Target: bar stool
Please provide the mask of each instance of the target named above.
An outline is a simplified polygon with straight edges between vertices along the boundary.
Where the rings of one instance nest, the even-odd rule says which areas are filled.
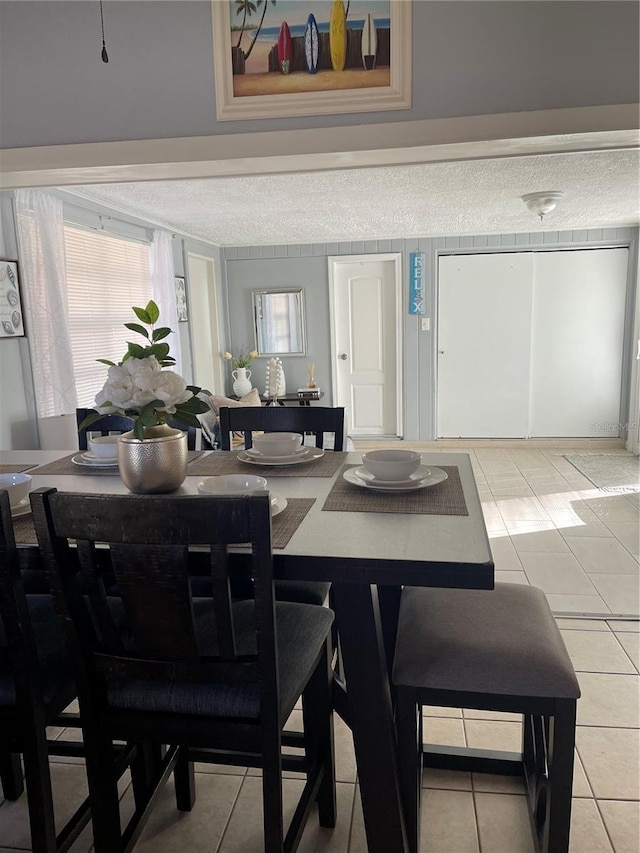
[[[419,851],[420,803],[423,766],[524,776],[535,846],[538,853],[567,853],[569,841],[577,698],[581,695],[575,672],[543,592],[535,587],[503,583],[488,591],[405,587],[402,592],[393,673],[395,687],[400,776],[411,852]],[[422,747],[422,705],[519,713],[523,715],[522,753],[446,747]]]

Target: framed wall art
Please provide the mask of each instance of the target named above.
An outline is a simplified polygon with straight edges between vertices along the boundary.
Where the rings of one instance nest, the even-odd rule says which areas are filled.
[[[177,318],[179,322],[188,322],[188,314],[185,278],[181,276],[174,276],[176,299]]]
[[[0,258],[0,337],[4,338],[11,337],[20,337],[25,335],[23,315],[21,302],[18,264],[17,260]]]
[[[411,0],[279,0],[275,2],[251,3],[232,0],[212,0],[213,50],[217,120],[232,120],[406,109],[411,107]]]

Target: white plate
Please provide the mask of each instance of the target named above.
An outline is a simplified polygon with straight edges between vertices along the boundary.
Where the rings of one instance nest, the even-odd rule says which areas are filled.
[[[285,457],[267,457],[263,456],[259,458],[250,456],[243,450],[239,452],[237,457],[240,461],[251,464],[263,466],[287,466],[300,464],[314,461],[324,456],[325,451],[320,448],[315,448],[307,447],[304,453],[295,454]]]
[[[272,517],[276,516],[283,511],[286,507],[288,503],[287,499],[282,495],[278,493],[271,491],[271,513]]]
[[[431,467],[430,471],[430,475],[422,479],[408,483],[398,484],[390,484],[378,485],[379,480],[375,483],[364,480],[355,473],[356,469],[349,469],[343,473],[344,479],[357,486],[378,491],[410,491],[424,488],[435,485],[442,482],[448,478],[448,474],[444,471],[435,467]]]
[[[298,448],[294,453],[283,456],[276,456],[264,454],[253,447],[247,449],[243,451],[246,455],[256,459],[271,461],[275,461],[279,460],[284,461],[289,461],[294,460],[299,456],[307,452],[309,448],[304,446]]]
[[[31,507],[28,495],[21,500],[17,506],[11,508],[11,517],[14,518],[20,517],[27,514],[31,513]]]
[[[363,480],[373,485],[380,487],[387,485],[410,485],[419,480],[423,480],[430,476],[431,469],[425,465],[420,465],[416,471],[408,478],[401,480],[384,480],[377,478],[363,466],[355,469],[355,474]]]
[[[82,458],[88,462],[99,464],[117,464],[118,460],[117,452],[115,456],[102,456],[90,450],[89,450],[82,453]]]
[[[118,468],[118,460],[104,459],[100,459],[98,462],[98,456],[91,459],[86,458],[88,454],[83,453],[73,456],[71,461],[75,464],[81,466],[85,466],[97,468]]]

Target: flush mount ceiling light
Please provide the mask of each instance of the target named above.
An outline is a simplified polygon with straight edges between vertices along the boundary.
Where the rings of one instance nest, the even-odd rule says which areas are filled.
[[[545,191],[525,194],[521,197],[528,209],[539,216],[542,223],[544,215],[555,209],[559,200],[565,195],[560,191]]]

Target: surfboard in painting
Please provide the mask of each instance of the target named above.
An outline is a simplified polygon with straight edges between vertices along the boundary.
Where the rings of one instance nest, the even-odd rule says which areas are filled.
[[[319,33],[317,23],[313,14],[309,14],[304,35],[304,49],[305,63],[307,70],[310,74],[314,74],[318,71],[319,48]]]
[[[291,69],[292,46],[291,41],[291,36],[289,27],[286,21],[283,21],[279,33],[277,47],[278,64],[283,74],[288,74]]]
[[[331,8],[330,17],[330,50],[332,67],[334,71],[343,71],[345,67],[347,38],[346,29],[346,18],[343,0],[334,0]]]
[[[377,37],[375,24],[370,13],[368,13],[364,22],[362,33],[362,57],[365,70],[370,71],[374,68],[376,59],[377,43]]]

